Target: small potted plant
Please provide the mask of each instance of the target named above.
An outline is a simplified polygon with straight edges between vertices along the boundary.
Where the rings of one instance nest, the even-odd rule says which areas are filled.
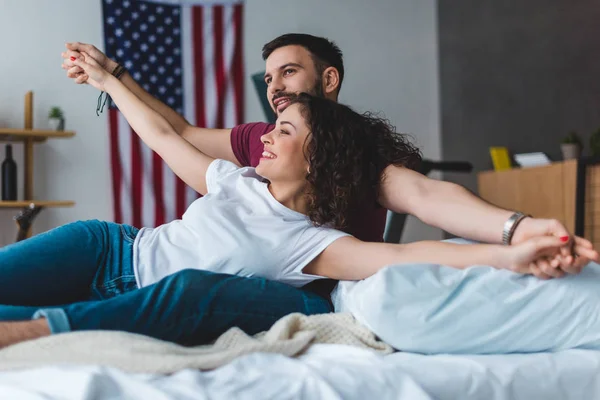
[[[599,128],[591,134],[589,142],[591,152],[593,156],[600,156],[600,128]]]
[[[582,148],[582,143],[579,137],[575,131],[571,131],[562,141],[561,146],[561,150],[564,160],[575,159],[579,158],[581,154]]]
[[[51,108],[48,115],[48,119],[50,127],[53,130],[64,130],[64,116],[63,112],[61,108],[56,106]]]

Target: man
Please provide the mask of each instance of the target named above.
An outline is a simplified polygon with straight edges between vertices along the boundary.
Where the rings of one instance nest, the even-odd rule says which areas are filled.
[[[194,270],[185,270],[166,278],[156,284],[109,299],[44,309],[32,308],[5,319],[19,322],[0,322],[0,347],[49,334],[76,330],[103,329],[130,331],[180,343],[193,344],[206,343],[236,325],[250,334],[269,329],[277,319],[294,312],[309,314],[332,312],[328,294],[331,288],[308,287],[298,289],[279,283],[256,278],[246,278]],[[562,276],[566,273],[578,273],[590,258],[598,258],[590,242],[582,238],[572,237],[562,224],[555,220],[513,218],[513,212],[491,206],[458,185],[434,180],[408,169],[391,166],[386,169],[379,197],[361,207],[349,222],[349,232],[364,241],[382,241],[387,209],[414,215],[423,221],[459,236],[484,242],[503,243],[503,231],[516,226],[510,241],[514,245],[534,236],[553,235],[569,240],[560,257],[552,260],[540,260],[531,267],[531,273],[544,279]],[[266,44],[263,49],[266,68],[267,97],[274,111],[279,114],[288,105],[286,93],[308,92],[337,101],[344,76],[342,53],[335,44],[326,39],[303,34],[286,34]],[[274,125],[263,123],[245,124],[229,129],[208,129],[192,126],[180,115],[142,89],[126,72],[121,79],[137,96],[166,118],[179,134],[195,146],[212,157],[225,159],[240,165],[257,165],[263,150],[260,136],[274,129]],[[70,61],[83,50],[96,59],[104,69],[113,72],[118,64],[91,45],[71,42],[63,56],[68,76],[82,85],[88,77]],[[575,259],[570,253],[570,247],[580,256]]]

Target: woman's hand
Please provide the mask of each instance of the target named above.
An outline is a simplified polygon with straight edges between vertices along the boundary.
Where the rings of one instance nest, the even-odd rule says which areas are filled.
[[[505,247],[505,252],[506,256],[501,267],[515,272],[525,274],[531,274],[543,279],[548,279],[563,276],[550,275],[541,270],[537,265],[539,260],[543,260],[548,264],[550,268],[557,269],[560,265],[560,261],[558,257],[565,242],[563,239],[552,236],[539,236],[527,240],[517,244]]]
[[[85,52],[81,52],[78,58],[73,56],[71,60],[73,64],[81,69],[87,77],[86,79],[87,83],[101,91],[105,91],[105,81],[112,76],[111,74],[101,67],[97,61]]]
[[[99,66],[111,74],[117,65],[117,63],[109,58],[102,52],[92,45],[78,42],[65,43],[67,50],[61,54],[63,61],[62,68],[67,70],[67,77],[74,79],[75,83],[79,84],[83,84],[87,83],[88,76],[82,68],[73,63],[72,57],[77,58],[81,57],[81,52],[85,52],[98,63]]]
[[[576,236],[571,235],[561,222],[555,219],[525,218],[518,226],[511,242],[513,245],[517,245],[535,237],[546,236],[552,236],[560,238],[566,238],[559,252],[551,259],[545,258],[541,258],[535,261],[531,267],[537,276],[548,278],[555,277],[562,277],[565,273],[572,274],[577,274],[591,261],[598,261],[599,257],[598,252],[593,249],[593,245],[589,240]]]

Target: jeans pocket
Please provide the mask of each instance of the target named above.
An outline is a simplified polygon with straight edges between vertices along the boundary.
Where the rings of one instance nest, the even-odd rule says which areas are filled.
[[[125,275],[104,283],[93,288],[97,296],[101,299],[107,299],[115,297],[129,292],[138,289],[136,281],[135,276],[131,275]]]
[[[139,229],[129,225],[125,225],[121,224],[120,227],[121,233],[124,239],[131,243],[134,243],[136,237],[139,231]]]

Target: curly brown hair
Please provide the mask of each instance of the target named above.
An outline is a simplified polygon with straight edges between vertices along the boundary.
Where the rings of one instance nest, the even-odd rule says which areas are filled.
[[[414,169],[420,164],[422,157],[419,149],[412,145],[405,134],[396,133],[389,121],[369,112],[360,115],[349,107],[327,99],[302,93],[291,97],[291,104],[298,104],[309,129],[306,146],[305,155],[310,167],[306,178],[311,187],[308,197],[308,216],[316,226],[328,224],[337,229],[342,229],[346,227],[350,211],[355,209],[365,201],[378,198],[383,172],[387,166],[392,165]]]

